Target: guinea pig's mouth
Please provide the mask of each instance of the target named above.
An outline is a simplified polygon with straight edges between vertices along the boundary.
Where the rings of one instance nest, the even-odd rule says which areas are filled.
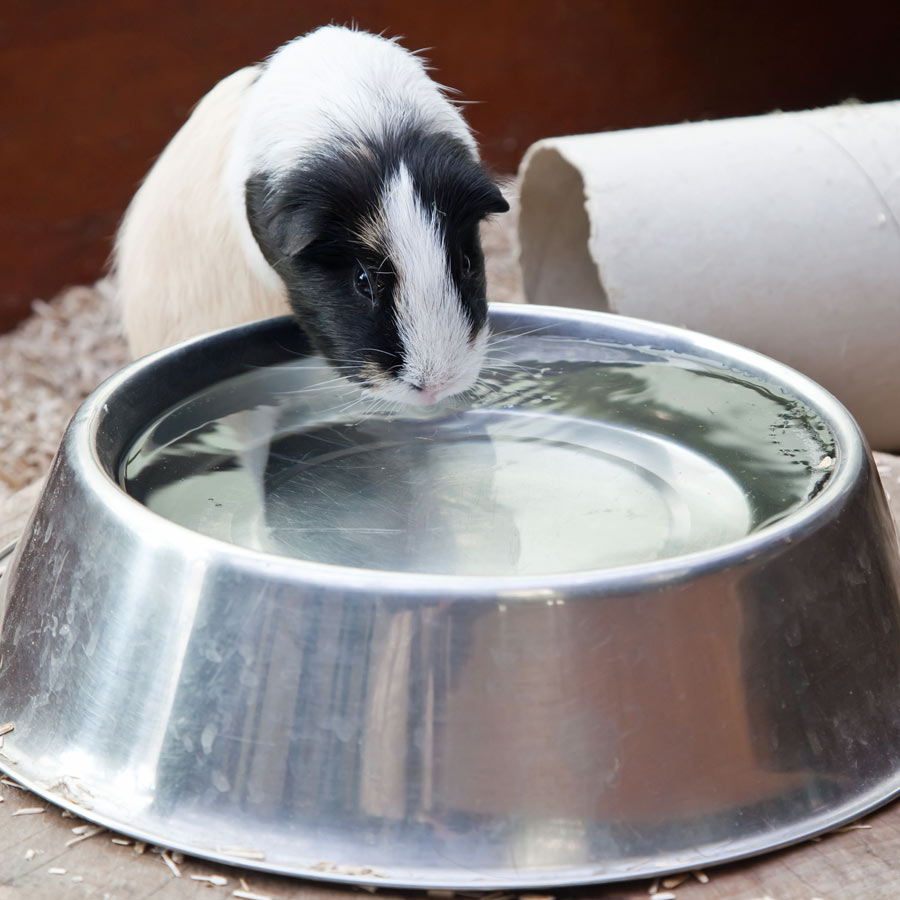
[[[447,398],[464,392],[473,386],[477,378],[477,371],[474,376],[464,375],[424,381],[420,384],[406,377],[402,371],[386,371],[367,365],[358,373],[350,377],[365,393],[375,399],[397,402],[416,407],[425,407],[434,405]]]
[[[361,382],[362,390],[376,398],[398,402],[417,407],[432,406],[446,398],[463,392],[471,387],[474,382],[470,380],[456,379],[450,382],[430,384],[421,386],[412,383],[400,377],[388,378],[374,382],[367,379]]]
[[[447,398],[466,392],[477,384],[486,355],[488,332],[485,327],[461,348],[450,348],[451,352],[438,351],[433,354],[414,354],[394,359],[390,365],[369,355],[355,366],[352,372],[345,371],[351,381],[357,384],[365,394],[375,399],[417,407],[432,406]]]

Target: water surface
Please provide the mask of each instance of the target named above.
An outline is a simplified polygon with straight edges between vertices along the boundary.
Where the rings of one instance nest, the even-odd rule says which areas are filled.
[[[138,437],[121,470],[125,490],[163,516],[202,533],[248,547],[324,563],[387,570],[470,575],[550,574],[620,566],[672,557],[734,541],[791,513],[809,500],[830,476],[834,453],[833,438],[817,413],[776,387],[692,357],[587,340],[535,335],[499,338],[477,389],[432,408],[384,407],[338,377],[320,358],[308,358],[250,372],[215,385],[169,410]]]

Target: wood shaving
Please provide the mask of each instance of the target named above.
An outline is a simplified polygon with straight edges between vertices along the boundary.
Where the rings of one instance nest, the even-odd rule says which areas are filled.
[[[125,846],[130,846],[133,842],[129,839],[113,837],[110,841],[114,844]]]
[[[240,900],[274,900],[271,896],[243,890],[234,890],[231,896]]]
[[[668,891],[658,892],[654,895],[657,900],[677,900],[675,893]]]
[[[30,808],[22,808],[17,810],[12,813],[12,816],[30,815],[43,814],[46,808],[32,807]]]
[[[0,778],[0,783],[1,783],[7,786],[15,788],[19,790],[24,790],[23,786],[15,781],[5,777]]]
[[[42,787],[57,795],[66,801],[87,810],[93,809],[93,798],[90,792],[80,784],[81,779],[77,776],[65,775],[53,781],[42,782]],[[73,818],[79,818],[74,814],[69,815]]]
[[[44,852],[40,851],[30,848],[25,851],[24,857],[25,861],[30,861],[34,858],[36,854]]]
[[[228,882],[227,878],[217,875],[197,875],[193,874],[189,878],[192,880],[218,886],[225,886]]]
[[[49,303],[39,300],[33,303],[30,317],[0,339],[0,503],[9,494],[45,475],[71,414],[93,388],[127,362],[127,350],[120,331],[119,315],[107,281],[92,287],[76,287],[63,292]]]
[[[12,722],[8,722],[0,726],[0,737],[10,733],[15,730],[15,724]]]
[[[247,848],[223,848],[217,847],[215,852],[245,859],[260,861],[265,860],[265,852],[263,851]]]
[[[73,876],[71,880],[72,880],[73,883],[80,883],[84,881],[84,880],[83,876],[78,875],[80,876]]]
[[[319,861],[310,868],[316,871],[349,876],[356,876],[377,875],[371,867],[346,864],[340,864],[327,861]],[[455,895],[455,891],[440,889],[426,890],[426,894],[436,900],[451,900]]]
[[[664,878],[661,883],[663,888],[668,889],[676,888],[688,880],[689,876],[690,875],[684,874],[677,875]]]
[[[48,874],[55,875],[65,875],[68,871],[64,868],[53,867],[48,869]]]
[[[175,877],[181,878],[181,872],[179,868],[169,855],[168,851],[162,851],[160,854],[161,858],[169,868]]]
[[[655,878],[651,884],[648,889],[648,894],[652,896],[658,893],[660,884],[660,878]]]
[[[65,846],[69,847],[91,838],[107,831],[106,827],[94,825],[84,826],[84,830],[79,829],[80,833],[75,837],[66,842]]]
[[[704,871],[700,870],[694,870],[692,873],[693,877],[700,883],[705,884],[709,883],[710,879],[708,875]]]
[[[138,855],[143,855],[145,852],[147,846],[145,841],[136,841],[134,847],[134,852]]]

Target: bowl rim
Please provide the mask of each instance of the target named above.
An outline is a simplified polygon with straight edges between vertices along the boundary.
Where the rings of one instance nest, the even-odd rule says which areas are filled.
[[[230,562],[294,582],[368,592],[440,597],[469,598],[506,596],[550,602],[560,594],[570,598],[588,590],[593,597],[638,592],[687,580],[788,548],[791,543],[807,537],[837,518],[868,469],[869,450],[859,427],[845,407],[831,393],[805,375],[765,355],[726,340],[679,327],[609,313],[560,307],[505,303],[490,305],[491,318],[511,319],[499,334],[515,329],[519,323],[551,318],[554,325],[594,322],[609,331],[610,341],[639,349],[675,342],[691,347],[683,352],[729,368],[773,383],[810,405],[824,420],[834,438],[835,454],[831,474],[819,492],[807,504],[757,531],[714,547],[648,562],[562,573],[531,575],[462,575],[366,569],[318,562],[259,551],[205,535],[161,516],[127,493],[99,456],[98,439],[102,421],[110,410],[110,401],[135,379],[176,356],[281,323],[294,322],[289,315],[228,328],[192,338],[129,363],[98,386],[76,412],[62,441],[68,455],[94,474],[90,483],[102,504],[143,537],[152,535],[155,542],[177,545],[194,560],[219,558],[225,552]],[[618,338],[625,332],[640,337],[640,342],[629,343]]]

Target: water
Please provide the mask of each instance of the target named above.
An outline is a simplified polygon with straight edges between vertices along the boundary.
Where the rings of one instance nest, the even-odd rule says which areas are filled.
[[[568,338],[523,336],[501,339],[479,385],[467,398],[453,398],[429,409],[385,408],[336,376],[320,359],[310,358],[247,373],[214,386],[166,412],[137,439],[121,470],[125,489],[161,515],[197,531],[244,546],[325,563],[385,570],[474,575],[552,574],[618,566],[667,558],[727,543],[769,525],[805,504],[828,479],[834,454],[833,438],[815,412],[779,389],[691,357]]]

